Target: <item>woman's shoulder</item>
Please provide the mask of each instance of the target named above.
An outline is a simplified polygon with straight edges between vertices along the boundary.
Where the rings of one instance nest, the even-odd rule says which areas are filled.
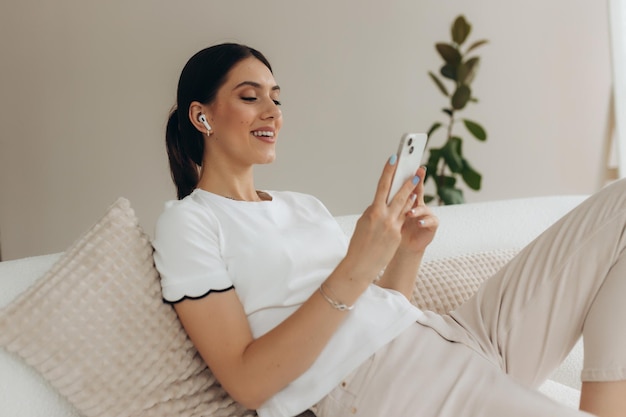
[[[310,194],[300,192],[292,191],[269,191],[268,194],[275,196],[286,202],[291,203],[304,204],[323,205],[323,203],[316,197]]]
[[[280,192],[274,192],[276,197],[282,201],[288,209],[300,209],[312,213],[316,213],[319,215],[332,216],[326,206],[316,197],[312,195],[304,193],[291,191],[282,191]]]
[[[194,192],[180,200],[172,200],[165,202],[163,210],[157,220],[157,228],[169,227],[176,228],[207,226],[216,223],[216,219],[209,205],[203,203],[203,201],[194,197]]]

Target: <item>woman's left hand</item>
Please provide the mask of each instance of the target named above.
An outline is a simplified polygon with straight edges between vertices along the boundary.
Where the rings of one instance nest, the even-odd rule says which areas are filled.
[[[404,223],[402,229],[402,236],[400,245],[398,249],[403,251],[416,252],[414,253],[424,252],[426,248],[432,241],[439,225],[439,220],[432,212],[430,208],[424,202],[424,180],[426,173],[425,167],[420,167],[416,174],[421,179],[414,190],[416,197],[414,205],[406,214],[407,218]]]

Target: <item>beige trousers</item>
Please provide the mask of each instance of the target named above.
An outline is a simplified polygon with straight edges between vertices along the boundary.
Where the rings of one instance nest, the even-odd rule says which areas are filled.
[[[585,381],[602,381],[626,379],[626,230],[626,181],[622,180],[610,185],[588,199],[541,235],[500,271],[482,285],[477,294],[448,316],[440,316],[432,313],[375,354],[318,404],[317,415],[321,417],[358,416],[395,417],[495,417],[582,416],[587,414],[554,402],[535,390],[561,363],[582,334],[584,342],[584,367],[581,378]]]

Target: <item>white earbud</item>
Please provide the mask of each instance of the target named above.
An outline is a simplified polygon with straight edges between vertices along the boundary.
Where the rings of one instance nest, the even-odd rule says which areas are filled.
[[[207,134],[210,134],[211,127],[208,123],[206,118],[204,114],[200,114],[198,118],[199,121],[205,126],[207,130]]]

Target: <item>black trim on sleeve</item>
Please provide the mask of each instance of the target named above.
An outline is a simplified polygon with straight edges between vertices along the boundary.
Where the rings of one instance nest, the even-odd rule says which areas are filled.
[[[207,292],[199,296],[188,296],[186,295],[179,299],[175,301],[170,301],[163,298],[163,302],[171,305],[176,304],[186,299],[194,300],[201,299],[207,296],[211,293],[216,292],[214,293],[219,293],[228,291],[234,289],[234,288],[233,284],[229,287],[224,289],[219,290],[211,289]]]

